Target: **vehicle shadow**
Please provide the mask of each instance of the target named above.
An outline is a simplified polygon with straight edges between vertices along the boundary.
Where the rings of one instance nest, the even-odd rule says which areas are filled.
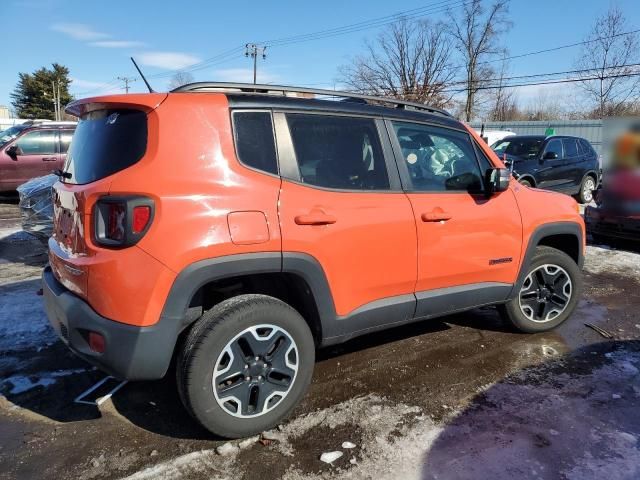
[[[510,375],[476,396],[464,410],[448,421],[435,440],[423,447],[422,478],[426,480],[480,478],[513,479],[599,478],[610,475],[616,478],[638,478],[636,441],[640,433],[640,418],[637,414],[640,403],[640,341],[611,341],[584,347],[540,365],[526,368]]]

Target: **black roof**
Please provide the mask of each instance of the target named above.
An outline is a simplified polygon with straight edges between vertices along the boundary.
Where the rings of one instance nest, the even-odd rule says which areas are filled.
[[[346,100],[340,101],[308,98],[262,95],[253,95],[241,93],[226,93],[231,108],[269,108],[308,111],[319,111],[331,113],[341,113],[361,115],[374,115],[401,120],[429,122],[452,128],[464,128],[461,122],[452,117],[424,110],[410,110]]]
[[[220,82],[197,82],[179,87],[170,92],[174,93],[195,92],[206,92],[226,94],[232,106],[238,108],[275,108],[382,116],[408,120],[427,121],[455,128],[464,128],[460,122],[456,120],[446,111],[419,103],[395,98],[374,96],[359,93],[288,86],[265,84],[230,83]]]

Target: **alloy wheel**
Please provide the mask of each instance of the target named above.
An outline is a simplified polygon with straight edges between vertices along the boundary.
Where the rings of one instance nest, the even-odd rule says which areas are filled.
[[[229,341],[215,363],[212,380],[213,393],[219,406],[230,415],[237,417],[255,417],[265,414],[277,406],[286,396],[294,384],[298,369],[298,352],[296,344],[292,337],[283,329],[273,325],[263,324],[247,328]]]
[[[519,303],[522,313],[531,321],[541,323],[552,321],[564,312],[570,302],[572,293],[572,282],[567,272],[557,265],[545,264],[534,269],[525,279],[519,295]]]
[[[595,184],[594,180],[590,177],[585,180],[583,188],[583,199],[587,202],[585,203],[590,203],[593,199],[593,193],[596,187]]]

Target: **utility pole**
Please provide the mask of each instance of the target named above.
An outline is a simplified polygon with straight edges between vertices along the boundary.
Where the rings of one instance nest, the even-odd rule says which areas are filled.
[[[246,46],[245,57],[253,57],[253,83],[256,84],[257,82],[257,60],[258,54],[262,56],[263,60],[266,59],[266,52],[267,46],[259,45],[251,43],[247,43]]]
[[[123,82],[124,82],[124,87],[126,95],[127,94],[129,93],[129,84],[134,82],[138,79],[134,77],[117,77],[117,79]]]

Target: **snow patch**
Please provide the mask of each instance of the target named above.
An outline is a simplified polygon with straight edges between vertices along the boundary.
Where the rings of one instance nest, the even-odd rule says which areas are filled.
[[[9,384],[12,386],[8,394],[20,394],[39,386],[47,387],[56,383],[58,378],[64,377],[77,374],[85,373],[87,369],[81,368],[79,369],[60,370],[52,372],[40,372],[35,374],[31,374],[27,376],[23,375],[13,375],[0,381],[0,386],[4,386],[5,384]]]
[[[640,254],[626,251],[614,250],[593,246],[588,246],[585,261],[585,270],[592,274],[607,273],[613,273],[625,276],[636,276],[640,275]]]

